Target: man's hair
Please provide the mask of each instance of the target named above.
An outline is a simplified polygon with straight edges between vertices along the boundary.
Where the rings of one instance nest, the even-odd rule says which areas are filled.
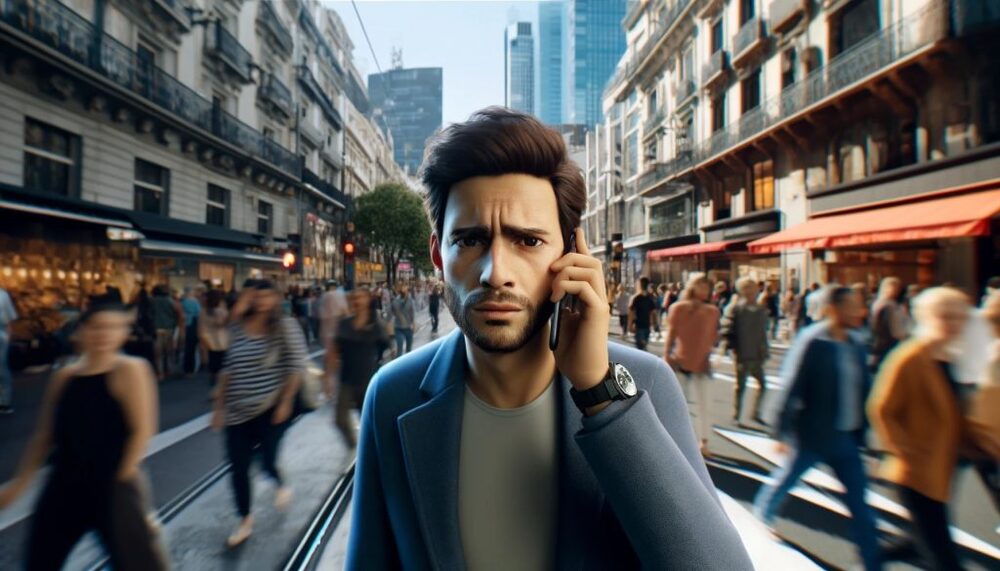
[[[705,273],[696,272],[689,275],[688,279],[684,287],[682,298],[686,300],[696,299],[695,290],[700,284],[707,284],[708,280]]]
[[[644,292],[648,289],[649,283],[649,278],[647,277],[641,277],[639,280],[640,287],[643,291]]]
[[[428,141],[420,176],[426,191],[425,203],[432,226],[439,238],[443,240],[444,215],[449,192],[456,183],[477,176],[498,176],[508,174],[525,174],[547,179],[552,185],[557,201],[559,221],[565,249],[569,249],[569,238],[579,223],[586,204],[586,186],[580,167],[568,158],[565,142],[560,134],[529,115],[501,107],[493,106],[474,112],[467,122],[453,124],[438,132]]]
[[[823,305],[828,306],[838,306],[849,300],[855,293],[851,288],[837,284],[834,284],[827,287],[826,291],[824,293],[824,301]]]
[[[749,286],[759,287],[756,281],[749,277],[742,277],[737,280],[735,284],[735,288],[737,292],[741,292],[745,288]]]

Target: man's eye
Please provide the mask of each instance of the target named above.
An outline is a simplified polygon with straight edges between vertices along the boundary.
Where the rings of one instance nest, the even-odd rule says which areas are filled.
[[[540,246],[543,242],[540,239],[532,237],[528,237],[521,240],[521,243],[526,246],[532,248]]]
[[[454,243],[461,248],[470,248],[479,245],[480,241],[478,238],[467,237],[465,238],[460,238]]]

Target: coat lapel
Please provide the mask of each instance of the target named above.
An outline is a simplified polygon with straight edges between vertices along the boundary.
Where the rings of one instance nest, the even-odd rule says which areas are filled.
[[[559,431],[558,447],[559,451],[559,489],[557,523],[556,569],[582,569],[588,546],[597,546],[594,541],[604,497],[597,481],[580,449],[575,442],[574,436],[581,428],[582,413],[576,407],[569,393],[570,382],[560,375],[560,389],[557,393],[557,408]]]
[[[399,417],[397,421],[413,500],[432,568],[437,569],[464,569],[464,560],[458,518],[458,483],[461,425],[464,397],[465,353],[462,334],[456,332],[442,344],[427,371],[419,389],[430,398],[427,402]]]

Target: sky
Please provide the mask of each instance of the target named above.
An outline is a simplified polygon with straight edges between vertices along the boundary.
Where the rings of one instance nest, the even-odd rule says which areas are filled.
[[[443,118],[445,123],[464,121],[473,112],[488,105],[503,104],[503,33],[508,22],[529,21],[533,23],[533,32],[537,27],[537,1],[453,0],[447,1],[397,0],[357,0],[357,6],[382,71],[391,69],[393,47],[402,48],[403,67],[443,67]],[[358,17],[349,1],[337,0],[323,0],[324,4],[335,9],[342,19],[355,46],[354,55],[355,65],[367,81],[367,75],[378,71],[364,37]]]

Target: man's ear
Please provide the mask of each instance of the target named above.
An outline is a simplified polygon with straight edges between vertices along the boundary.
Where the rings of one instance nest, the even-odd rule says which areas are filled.
[[[443,261],[441,255],[441,245],[436,233],[432,233],[429,241],[430,257],[433,265],[438,272],[443,272]]]

